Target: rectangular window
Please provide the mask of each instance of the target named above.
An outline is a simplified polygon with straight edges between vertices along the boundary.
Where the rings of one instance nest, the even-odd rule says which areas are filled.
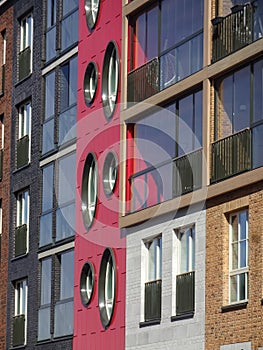
[[[45,76],[45,110],[43,127],[42,132],[43,133],[42,140],[42,152],[43,154],[54,149],[55,137],[55,125],[54,121],[55,117],[55,103],[56,99],[55,90],[55,71],[53,71]]]
[[[17,346],[24,345],[26,342],[26,335],[27,307],[27,280],[25,279],[23,280],[18,281],[14,283],[15,291],[15,306],[13,322],[13,346]]]
[[[2,33],[1,31],[0,42],[0,94],[3,94],[4,92],[5,73],[6,55],[6,33],[5,29]]]
[[[62,5],[63,9],[61,27],[61,45],[62,51],[68,48],[77,43],[78,39],[78,0],[62,0]]]
[[[47,14],[46,33],[46,61],[48,61],[54,57],[56,56],[56,23],[57,5],[57,1],[55,0],[47,0],[46,7]]]
[[[60,285],[58,298],[55,307],[54,332],[54,337],[57,337],[72,334],[73,332],[73,305],[74,283],[74,251],[70,250],[63,253],[58,256],[58,262],[60,269]],[[60,322],[62,318],[65,322]]]
[[[230,267],[229,271],[230,285],[230,303],[233,303],[248,300],[248,212],[249,211],[246,210],[230,215]]]
[[[0,180],[2,180],[3,174],[3,166],[4,144],[5,135],[4,118],[4,114],[0,115],[0,148]]]
[[[28,76],[32,71],[32,56],[33,50],[32,46],[33,42],[33,21],[32,14],[30,14],[26,16],[20,21],[20,43],[19,64],[19,80],[21,80]]]
[[[52,257],[41,260],[41,275],[40,298],[40,306],[38,314],[38,340],[43,340],[51,338],[50,329],[51,305],[51,288],[52,266]]]
[[[189,227],[184,229],[177,231],[178,253],[178,258],[176,282],[176,315],[179,316],[188,314],[191,315],[194,313],[195,305],[195,227]]]
[[[42,213],[40,219],[40,238],[39,245],[42,246],[53,243],[53,240],[58,241],[74,236],[75,230],[75,181],[76,176],[75,171],[71,171],[75,168],[76,157],[75,153],[71,153],[42,168]],[[54,201],[54,196],[56,197],[56,201]]]
[[[30,158],[31,130],[31,103],[29,102],[19,107],[18,133],[17,146],[17,168],[19,168],[26,165],[30,162]]]
[[[147,256],[146,277],[145,288],[144,313],[145,321],[160,320],[161,316],[161,310],[162,272],[162,236],[157,237],[151,241],[145,243],[146,250]]]
[[[18,193],[17,198],[17,215],[15,233],[15,256],[18,256],[27,253],[28,247],[28,242],[29,220],[29,191],[27,190],[22,192]]]

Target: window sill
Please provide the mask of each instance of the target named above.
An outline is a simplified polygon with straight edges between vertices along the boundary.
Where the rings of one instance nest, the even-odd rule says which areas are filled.
[[[222,313],[232,311],[243,309],[245,309],[247,307],[248,301],[244,301],[246,302],[239,302],[237,303],[224,306],[221,307],[221,311]]]
[[[155,319],[157,320],[145,321],[139,323],[139,327],[141,328],[149,326],[158,325],[161,323],[161,319]]]
[[[37,342],[37,346],[40,346],[44,344],[49,344],[62,341],[68,341],[66,340],[71,341],[73,339],[73,335],[64,335],[66,336],[56,337],[55,339],[55,337],[51,339],[39,340]]]
[[[32,70],[29,74],[20,80],[19,80],[15,83],[15,87],[16,87],[21,84],[32,76]]]
[[[25,169],[29,167],[31,163],[30,162],[20,167],[15,169],[13,172],[13,174],[16,174],[17,172],[21,172],[20,171]]]
[[[174,322],[172,321],[177,321],[186,319],[193,318],[194,316],[194,311],[190,312],[184,314],[173,316],[171,316],[171,321]]]
[[[25,253],[17,256],[14,256],[12,259],[11,257],[11,262],[24,258],[26,258],[28,256],[28,252]]]

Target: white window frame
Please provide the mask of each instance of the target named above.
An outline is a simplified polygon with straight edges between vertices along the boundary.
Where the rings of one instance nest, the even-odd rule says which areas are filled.
[[[246,302],[248,299],[248,278],[249,266],[248,262],[249,258],[249,215],[248,208],[231,214],[229,218],[229,300],[230,304],[233,304],[242,302]],[[240,233],[241,233],[239,215],[246,213],[246,238],[241,240]],[[240,249],[240,243],[245,241],[246,253],[246,257],[245,255],[246,261],[245,266],[241,267],[240,264],[240,256],[241,258]],[[236,275],[237,280],[236,293],[237,295],[236,300],[231,300],[231,278],[235,277]],[[233,241],[233,230],[232,221],[234,216],[236,216],[238,220],[237,227],[238,225],[238,233],[237,231],[238,236],[237,241]],[[240,293],[240,276],[245,274],[245,298],[241,300]],[[237,268],[233,268],[233,245],[237,243],[237,264],[238,264]]]
[[[33,18],[32,13],[29,13],[29,14],[21,19],[20,24],[20,53],[28,47],[30,47],[31,51],[30,58],[30,72],[32,72],[32,66],[33,46]],[[25,38],[25,43],[24,40],[24,36]]]
[[[19,111],[18,130],[18,140],[19,140],[25,136],[28,135],[29,140],[28,151],[28,161],[30,164],[31,158],[31,127],[32,113],[32,109],[31,102],[26,102],[28,103],[25,103],[19,107]]]
[[[25,224],[27,225],[27,231],[28,233],[29,223],[29,211],[30,207],[29,203],[30,201],[29,190],[24,190],[26,191],[20,192],[18,193],[17,198],[17,227],[21,226]]]
[[[3,113],[0,117],[1,131],[1,149],[4,149],[4,145],[5,133],[4,118],[4,116]]]
[[[25,341],[24,344],[26,344],[27,340],[26,341],[27,329],[27,302],[28,292],[27,279],[23,279],[15,282],[15,302],[14,317],[21,316],[19,315],[24,315],[25,317],[25,332],[24,337]]]
[[[3,55],[2,58],[2,65],[5,65],[6,61],[6,31],[3,31],[2,34],[3,45],[2,54]]]
[[[146,269],[146,278],[145,282],[147,283],[148,282],[160,280],[162,279],[162,235],[160,235],[144,243],[147,250]],[[153,276],[150,275],[150,269],[151,271],[150,263],[151,265],[150,255],[152,251],[153,253],[153,258],[152,262],[154,266],[153,267]]]
[[[195,270],[195,239],[196,241],[195,234],[195,227],[196,226],[192,225],[191,226],[185,227],[178,230],[176,236],[177,236],[178,248],[178,252],[177,271],[177,275],[190,272]],[[187,247],[186,258],[187,256],[186,268],[183,272],[182,269],[182,245],[181,240],[184,234],[188,235],[187,240]]]

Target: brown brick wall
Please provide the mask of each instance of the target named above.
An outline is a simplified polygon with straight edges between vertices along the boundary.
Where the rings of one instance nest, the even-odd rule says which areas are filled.
[[[238,192],[229,194],[209,202],[207,207],[206,258],[206,350],[220,350],[220,345],[251,341],[253,350],[263,346],[263,306],[260,304],[263,296],[263,265],[262,252],[263,238],[262,234],[263,230],[263,182],[250,188],[243,189]],[[229,265],[229,228],[228,221],[230,213],[243,209],[248,207],[249,217],[249,276],[248,303],[246,307],[241,309],[222,312],[221,306],[228,306],[228,295],[229,281],[228,277]]]
[[[0,199],[2,199],[2,212],[3,216],[2,227],[2,240],[1,249],[0,272],[0,350],[5,349],[6,347],[6,318],[7,290],[8,257],[9,222],[9,214],[10,182],[10,148],[11,122],[12,90],[12,56],[13,34],[13,7],[7,7],[9,8],[0,9],[0,32],[6,29],[6,34],[7,50],[6,54],[5,77],[4,94],[0,96],[0,115],[4,115],[5,136],[4,149],[4,153],[3,174],[2,181],[0,181]]]

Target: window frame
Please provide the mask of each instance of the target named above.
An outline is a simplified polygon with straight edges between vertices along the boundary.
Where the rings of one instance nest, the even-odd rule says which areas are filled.
[[[94,292],[95,278],[95,272],[93,264],[89,261],[87,261],[83,266],[81,271],[80,280],[80,293],[82,304],[86,307],[91,303],[93,296]]]
[[[84,98],[85,102],[88,107],[91,106],[94,101],[96,95],[98,84],[98,68],[96,63],[92,61],[87,65],[87,66],[84,77],[83,89],[84,93]]]
[[[232,304],[240,303],[248,301],[249,295],[248,296],[249,280],[249,212],[248,208],[243,210],[237,211],[230,214],[229,219],[229,303]],[[246,213],[246,220],[245,225],[246,225],[245,229],[246,235],[245,239],[240,239],[241,232],[240,227],[240,222],[239,215]],[[246,263],[244,267],[240,266],[240,246],[241,242],[245,242],[245,246],[246,252],[245,257]],[[231,291],[231,280],[233,277],[237,277],[236,286],[236,298],[232,300]],[[240,298],[240,276],[244,274],[245,275],[244,298]],[[237,244],[238,248],[237,253],[237,268],[233,268],[233,244]],[[233,242],[233,219],[236,215],[238,221],[237,224],[237,240]]]
[[[102,178],[103,183],[104,191],[107,196],[109,196],[113,194],[117,183],[118,177],[118,162],[116,153],[112,151],[111,151],[107,153],[107,154],[104,161],[103,169],[102,174],[103,172],[103,180]]]
[[[24,329],[24,343],[19,345],[25,345],[27,342],[27,322],[28,292],[28,283],[27,278],[23,278],[25,279],[21,279],[14,282],[14,309],[13,318],[14,320],[24,316],[24,322],[25,320]],[[13,331],[14,333],[14,328]]]
[[[20,54],[26,50],[28,47],[30,50],[29,71],[29,74],[32,73],[33,57],[33,32],[34,26],[33,15],[31,12],[21,18],[19,23],[20,27],[20,39],[19,52]],[[30,21],[29,23],[29,19],[30,17]]]
[[[30,200],[30,196],[29,189],[26,189],[26,190],[18,192],[17,194],[16,201],[17,214],[16,217],[16,228],[21,226],[23,225],[27,225],[27,233],[29,229]],[[27,195],[27,199],[26,200],[25,195]]]
[[[100,8],[100,0],[83,0],[85,1],[84,8],[85,6],[86,22],[87,26],[90,31],[93,30],[98,20]],[[95,11],[94,10],[94,6],[96,6],[96,11]],[[95,13],[94,15],[94,11]]]

